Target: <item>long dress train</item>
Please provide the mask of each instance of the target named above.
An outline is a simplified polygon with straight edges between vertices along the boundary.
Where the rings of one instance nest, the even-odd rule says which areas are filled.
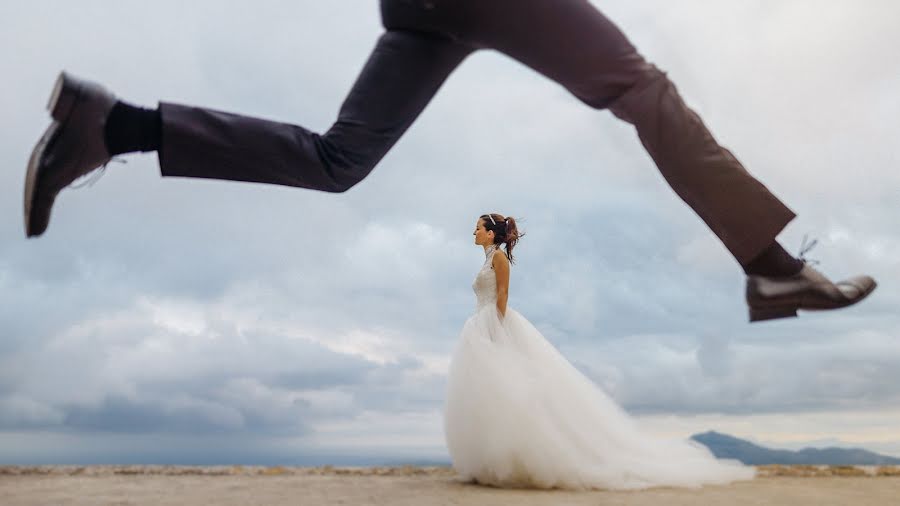
[[[528,320],[510,307],[502,321],[496,308],[496,280],[491,260],[496,248],[489,248],[486,259],[473,284],[477,300],[477,312],[466,321],[450,367],[444,417],[446,441],[455,470],[465,478],[486,484],[511,487],[637,489],[658,486],[696,486],[754,478],[755,470],[734,461],[717,460],[707,448],[693,441],[656,439],[640,432],[633,421],[614,401],[563,357]]]

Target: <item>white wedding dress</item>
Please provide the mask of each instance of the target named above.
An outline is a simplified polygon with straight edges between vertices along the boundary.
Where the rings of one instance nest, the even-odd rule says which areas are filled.
[[[633,421],[612,399],[573,366],[519,313],[508,307],[502,322],[496,307],[496,280],[491,261],[496,248],[489,248],[486,261],[476,277],[473,286],[477,299],[476,313],[466,321],[450,367],[444,416],[446,441],[455,470],[465,478],[485,484],[510,487],[636,489],[658,486],[696,486],[753,478],[755,471],[735,461],[717,460],[707,448],[693,441],[656,439],[640,432]]]

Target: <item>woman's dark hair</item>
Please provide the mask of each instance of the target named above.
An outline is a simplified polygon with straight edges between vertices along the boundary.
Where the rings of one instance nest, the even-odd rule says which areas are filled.
[[[514,263],[512,252],[519,239],[525,235],[524,232],[520,233],[517,228],[514,217],[505,217],[497,213],[490,213],[480,216],[486,230],[494,232],[494,244],[504,245],[506,254],[511,263]]]

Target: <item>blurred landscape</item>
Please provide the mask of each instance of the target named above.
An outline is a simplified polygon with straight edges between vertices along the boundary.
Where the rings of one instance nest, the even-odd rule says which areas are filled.
[[[869,466],[885,466],[900,465],[900,459],[893,457],[881,455],[870,451],[858,448],[807,448],[797,451],[772,449],[757,445],[745,440],[713,431],[693,435],[692,439],[708,447],[716,457],[738,460],[747,465],[768,465],[772,464],[791,465]]]

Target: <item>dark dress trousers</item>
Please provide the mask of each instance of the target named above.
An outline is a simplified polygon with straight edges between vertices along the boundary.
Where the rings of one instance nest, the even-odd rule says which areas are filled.
[[[381,0],[384,31],[341,108],[335,124],[322,136],[299,126],[184,105],[161,103],[162,123],[161,171],[164,176],[198,177],[285,185],[341,193],[365,178],[422,111],[452,71],[474,50],[497,49],[558,83],[591,108],[610,110],[615,116],[634,125],[640,139],[671,187],[702,219],[740,263],[746,263],[767,247],[795,215],[715,140],[696,113],[688,108],[667,76],[641,56],[622,32],[587,0]]]

